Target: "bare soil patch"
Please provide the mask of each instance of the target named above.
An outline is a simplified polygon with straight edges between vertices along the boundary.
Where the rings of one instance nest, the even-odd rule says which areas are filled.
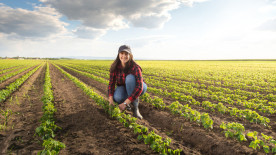
[[[41,144],[38,139],[34,136],[36,127],[38,127],[40,123],[39,120],[42,116],[42,107],[43,103],[42,103],[41,99],[43,95],[43,88],[45,72],[45,66],[41,67],[31,76],[25,82],[19,89],[19,90],[12,94],[12,96],[1,105],[1,109],[5,110],[9,109],[13,112],[7,126],[6,130],[0,132],[0,154],[13,154],[26,155],[35,154],[42,149]]]

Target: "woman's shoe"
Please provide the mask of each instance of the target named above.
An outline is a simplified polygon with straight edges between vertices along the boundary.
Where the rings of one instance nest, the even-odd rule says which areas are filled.
[[[133,116],[140,119],[143,119],[142,115],[140,114],[138,106],[139,104],[139,99],[137,99],[133,102],[132,103],[134,107],[133,110]]]

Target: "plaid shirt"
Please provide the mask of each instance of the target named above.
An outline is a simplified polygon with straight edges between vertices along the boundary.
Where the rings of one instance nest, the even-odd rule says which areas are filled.
[[[115,71],[110,73],[110,78],[109,82],[108,91],[109,96],[113,96],[114,94],[115,88],[115,84],[116,82],[117,86],[125,85],[125,79],[128,74],[129,74],[133,74],[135,76],[136,82],[136,86],[134,90],[130,96],[127,98],[132,102],[137,98],[139,97],[142,92],[143,88],[143,80],[142,75],[141,68],[139,65],[135,65],[130,69],[129,73],[127,74],[125,74],[121,65],[120,63],[115,70]]]

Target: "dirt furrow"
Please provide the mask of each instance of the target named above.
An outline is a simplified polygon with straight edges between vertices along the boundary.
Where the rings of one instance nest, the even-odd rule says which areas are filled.
[[[59,153],[62,154],[140,154],[155,154],[149,147],[142,142],[138,142],[137,137],[131,130],[126,128],[116,120],[111,119],[102,109],[95,105],[94,101],[91,99],[69,79],[62,74],[57,68],[50,64],[50,73],[53,87],[55,102],[55,107],[57,108],[56,117],[56,124],[62,128],[57,134],[57,139],[65,144],[66,148]]]
[[[38,127],[40,123],[39,120],[42,116],[42,103],[41,99],[43,95],[43,88],[45,72],[45,66],[41,67],[31,76],[29,78],[8,100],[2,104],[1,109],[6,111],[8,109],[12,111],[12,115],[8,121],[7,129],[0,131],[0,154],[13,154],[26,155],[35,154],[42,149],[41,145],[38,139],[34,137],[36,127]]]

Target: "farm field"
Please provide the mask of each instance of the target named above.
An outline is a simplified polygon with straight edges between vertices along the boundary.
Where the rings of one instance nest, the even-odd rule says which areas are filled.
[[[131,110],[121,114],[117,107],[108,107],[108,96],[107,92],[109,76],[109,67],[113,61],[71,60],[0,60],[0,154],[35,154],[50,147],[49,151],[56,151],[62,154],[173,154],[276,154],[276,61],[136,61],[142,67],[143,78],[148,87],[147,91],[140,99],[139,108],[144,120],[133,119]]]

